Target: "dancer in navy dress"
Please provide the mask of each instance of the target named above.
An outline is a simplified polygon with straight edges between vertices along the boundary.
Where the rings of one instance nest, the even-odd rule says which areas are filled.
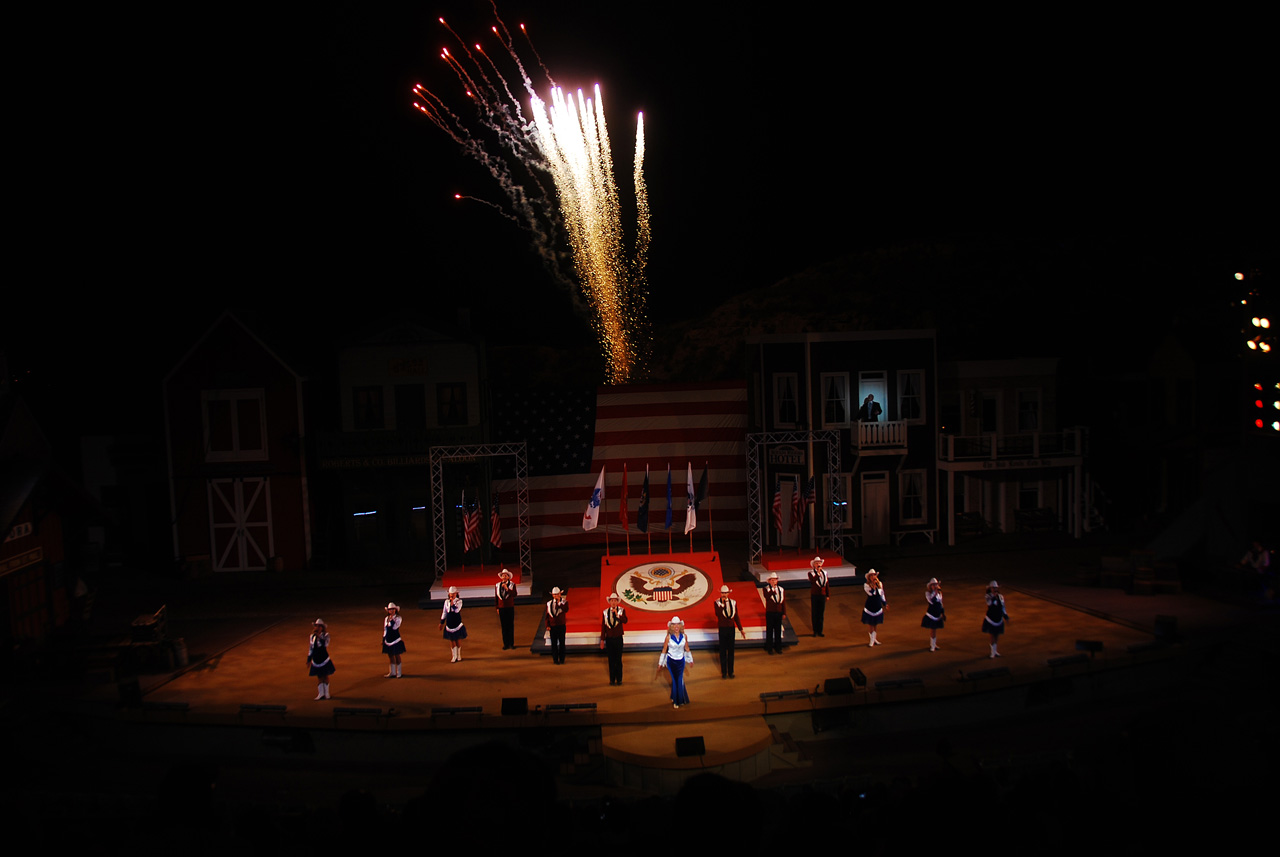
[[[997,646],[999,637],[1004,631],[1009,620],[1003,597],[1000,593],[998,583],[992,580],[986,590],[986,612],[982,626],[982,632],[990,635],[990,658],[1000,657]]]
[[[467,637],[467,632],[461,618],[462,600],[455,585],[448,588],[448,594],[442,609],[440,624],[444,639],[450,641],[452,654],[451,663],[462,661],[460,642]]]
[[[401,657],[406,648],[400,633],[400,629],[402,622],[398,605],[393,602],[389,602],[386,608],[387,615],[384,620],[384,632],[382,649],[389,659],[389,671],[385,677],[394,678],[401,678]]]
[[[933,577],[927,584],[925,594],[927,609],[922,619],[921,627],[931,630],[930,643],[930,652],[934,651],[938,648],[937,639],[937,630],[943,627],[945,622],[945,614],[942,591],[939,581]]]
[[[310,675],[317,677],[317,700],[330,698],[329,689],[329,678],[336,670],[328,651],[330,639],[325,623],[320,618],[314,621],[314,629],[309,641],[309,652],[307,661]]]
[[[689,647],[684,624],[677,615],[670,621],[659,662],[659,670],[664,666],[669,670],[672,682],[671,689],[671,697],[674,709],[690,703],[684,681],[686,667],[691,668],[693,664],[692,652]]]
[[[869,647],[881,644],[877,638],[878,627],[884,620],[884,614],[887,609],[887,600],[877,572],[873,569],[867,572],[864,588],[867,597],[861,619],[862,623],[869,626]]]

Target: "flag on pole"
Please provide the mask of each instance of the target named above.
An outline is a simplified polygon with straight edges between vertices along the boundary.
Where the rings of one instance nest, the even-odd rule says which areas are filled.
[[[782,499],[780,483],[780,477],[775,478],[775,490],[772,505],[772,517],[774,528],[780,532],[782,531]]]
[[[604,484],[605,468],[602,467],[597,481],[583,518],[582,527],[584,531],[589,531],[597,527],[601,506],[604,500]]]
[[[637,518],[637,527],[640,532],[647,532],[649,520],[649,467],[646,463],[646,473],[640,496],[640,500]]]
[[[792,512],[791,529],[795,530],[800,528],[803,520],[804,508],[802,498],[800,481],[798,475],[794,477],[794,486],[791,506]]]
[[[480,547],[480,538],[479,531],[480,519],[478,507],[478,502],[473,501],[472,505],[468,505],[464,493],[463,498],[464,518],[464,553]]]
[[[627,466],[624,462],[619,513],[619,523],[626,532],[629,524],[627,505]]]
[[[490,520],[490,543],[499,550],[502,546],[501,521],[499,509],[499,504],[496,491],[492,502]]]
[[[812,476],[808,478],[805,497],[805,503],[811,505],[815,505],[817,499],[815,485],[815,477]]]
[[[696,527],[697,523],[696,516],[696,496],[692,474],[691,463],[688,463],[687,478],[687,503],[685,527],[684,531],[686,535],[693,531]]]
[[[671,527],[673,519],[672,514],[672,486],[670,465],[668,464],[667,482],[666,491],[666,505],[665,528],[669,530]]]

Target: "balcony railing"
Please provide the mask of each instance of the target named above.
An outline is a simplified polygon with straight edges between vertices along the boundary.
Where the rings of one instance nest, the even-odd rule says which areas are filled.
[[[903,421],[884,421],[882,422],[857,422],[856,427],[857,446],[862,449],[875,448],[907,448],[907,424]]]
[[[939,457],[943,461],[994,460],[1016,458],[1047,458],[1083,455],[1084,428],[1077,427],[1056,432],[1038,432],[1009,435],[992,434],[973,436],[941,435]]]

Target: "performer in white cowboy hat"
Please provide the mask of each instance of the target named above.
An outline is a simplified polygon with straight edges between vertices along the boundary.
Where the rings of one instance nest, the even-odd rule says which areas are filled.
[[[451,663],[462,661],[461,641],[467,637],[467,631],[461,617],[463,603],[456,586],[450,586],[443,606],[440,623],[440,628],[444,638],[451,643]]]
[[[684,681],[686,667],[691,670],[693,659],[683,621],[678,616],[674,616],[669,623],[661,654],[659,660],[659,669],[665,666],[670,672],[672,684],[671,689],[671,698],[674,708],[689,704],[689,700]]]
[[[622,685],[622,657],[624,641],[624,627],[628,620],[625,609],[621,604],[620,596],[615,592],[611,592],[607,599],[607,605],[602,614],[600,645],[607,653],[609,669],[610,685]]]
[[[565,660],[565,643],[567,623],[567,612],[569,608],[566,594],[558,587],[552,587],[552,599],[546,603],[545,617],[554,664],[563,664]]]
[[[715,604],[715,611],[719,634],[719,653],[722,678],[734,678],[734,663],[736,639],[734,635],[735,628],[746,639],[745,632],[738,614],[738,606],[736,601],[730,597],[730,588],[723,584],[720,589],[720,597]]]
[[[391,678],[397,678],[401,677],[402,654],[407,650],[400,632],[402,619],[398,605],[390,601],[385,609],[383,642],[382,651],[389,657],[389,671],[385,676]]]
[[[997,646],[1000,634],[1003,634],[1009,621],[1009,617],[1006,611],[1004,598],[1000,592],[998,581],[992,580],[987,587],[985,596],[986,610],[982,626],[982,632],[990,635],[990,658],[1000,657]]]
[[[826,604],[830,597],[830,582],[824,568],[824,559],[820,556],[815,556],[811,561],[808,576],[810,584],[811,620],[814,636],[824,637],[824,621]]]
[[[925,592],[926,610],[921,622],[921,627],[930,630],[930,651],[936,651],[938,647],[937,640],[937,631],[944,626],[945,618],[942,589],[937,578],[933,578],[927,583]]]
[[[329,687],[329,678],[336,670],[328,651],[330,639],[325,622],[321,619],[317,618],[313,624],[313,631],[309,640],[309,652],[307,660],[310,675],[317,677],[317,691],[316,700],[330,698]]]
[[[883,623],[887,605],[884,589],[877,572],[873,569],[867,572],[864,588],[867,597],[861,619],[862,623],[869,626],[869,647],[881,644],[876,637],[879,625]]]
[[[498,615],[502,632],[504,650],[515,649],[514,638],[514,611],[516,595],[516,587],[513,581],[512,573],[505,566],[498,574],[499,579],[495,586],[495,609]]]
[[[769,575],[767,584],[762,591],[766,613],[766,652],[770,654],[782,654],[782,628],[783,618],[786,614],[785,597],[785,592],[778,583],[778,574],[774,572]]]

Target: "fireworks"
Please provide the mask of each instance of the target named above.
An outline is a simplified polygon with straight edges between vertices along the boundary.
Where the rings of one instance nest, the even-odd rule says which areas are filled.
[[[502,212],[530,232],[535,247],[554,279],[573,288],[564,270],[562,246],[567,243],[580,291],[574,293],[587,308],[605,360],[608,381],[615,384],[642,379],[649,342],[645,314],[645,268],[650,237],[647,195],[643,177],[643,114],[638,114],[634,170],[637,221],[635,243],[629,259],[626,251],[609,139],[599,83],[592,97],[564,93],[528,43],[549,84],[549,102],[539,97],[501,19],[491,30],[508,54],[529,97],[529,119],[504,76],[478,43],[473,51],[459,40],[461,57],[444,50],[440,56],[450,65],[475,105],[481,129],[472,130],[435,95],[418,84],[414,89],[416,107],[491,173],[506,196],[512,213]],[[506,153],[491,152],[494,138]]]

